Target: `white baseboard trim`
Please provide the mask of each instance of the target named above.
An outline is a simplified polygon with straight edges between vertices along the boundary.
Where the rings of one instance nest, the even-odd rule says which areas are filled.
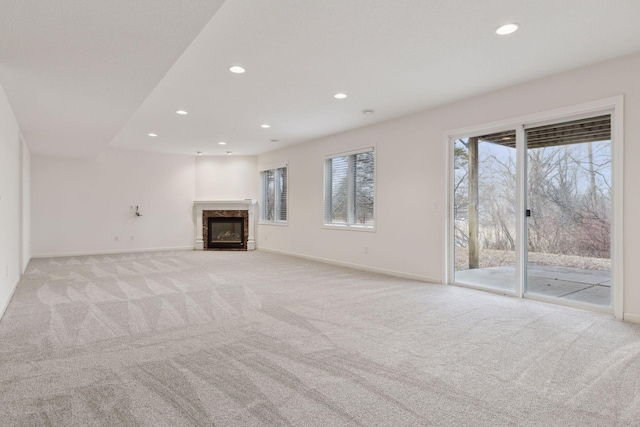
[[[85,252],[65,253],[42,254],[32,255],[32,259],[35,258],[55,258],[60,257],[81,256],[104,255],[131,253],[146,252],[168,251],[177,250],[194,250],[194,246],[180,246],[176,247],[147,248],[137,249],[111,250]]]
[[[17,288],[20,282],[21,276],[18,280],[13,286],[6,301],[4,302],[0,308],[0,320],[2,319]]]
[[[623,318],[624,321],[632,323],[640,324],[640,315],[632,314],[628,313],[624,313]]]
[[[268,248],[256,248],[257,250],[295,257],[324,263],[334,265],[351,268],[359,270],[383,274],[391,276],[415,280],[429,283],[442,284],[441,280],[426,276],[392,270],[383,269],[364,265],[324,258],[301,254],[284,251]]]

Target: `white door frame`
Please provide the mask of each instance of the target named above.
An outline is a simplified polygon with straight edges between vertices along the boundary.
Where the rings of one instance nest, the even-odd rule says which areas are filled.
[[[455,139],[459,138],[516,129],[517,164],[517,189],[516,224],[518,239],[516,250],[516,292],[494,291],[500,293],[523,298],[526,276],[525,260],[526,254],[526,240],[521,238],[526,231],[525,207],[526,163],[526,152],[523,148],[525,127],[537,126],[549,123],[578,118],[582,116],[591,116],[601,113],[611,113],[612,151],[611,167],[612,193],[611,270],[611,311],[593,308],[593,310],[611,312],[616,319],[624,320],[624,269],[623,195],[624,175],[624,134],[623,119],[624,97],[621,95],[570,106],[478,125],[450,130],[445,132],[447,176],[445,194],[446,207],[445,211],[443,283],[472,287],[466,284],[462,284],[454,282],[453,233],[453,199],[451,194],[454,180],[453,156]],[[541,300],[569,306],[585,308],[585,304],[578,304],[563,300],[535,297]]]

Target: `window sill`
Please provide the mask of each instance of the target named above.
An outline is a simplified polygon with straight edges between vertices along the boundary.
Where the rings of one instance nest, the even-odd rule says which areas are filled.
[[[322,228],[326,229],[337,230],[355,231],[366,232],[376,232],[375,226],[348,225],[336,224],[323,224]]]
[[[258,225],[267,225],[284,226],[288,226],[288,221],[285,222],[281,221],[275,222],[277,221],[260,221],[259,220]]]

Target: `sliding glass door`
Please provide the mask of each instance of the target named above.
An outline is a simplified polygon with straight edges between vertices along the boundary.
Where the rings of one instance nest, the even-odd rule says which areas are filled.
[[[516,164],[515,133],[513,129],[497,133],[456,139],[454,147],[454,247],[455,281],[480,287],[484,287],[511,293],[515,292],[516,277],[515,273],[516,259],[515,253],[516,231]]]
[[[527,184],[526,188],[527,222],[527,257],[525,291],[527,295],[545,298],[555,298],[604,307],[611,306],[611,115],[605,115],[527,128],[525,133],[527,152]]]
[[[544,300],[562,301],[570,305],[595,306],[605,310],[611,307],[612,147],[611,114],[596,114],[588,117],[538,124],[522,124],[513,129],[507,129],[486,134],[469,135],[453,139],[452,207],[450,238],[453,271],[450,276],[455,283]]]

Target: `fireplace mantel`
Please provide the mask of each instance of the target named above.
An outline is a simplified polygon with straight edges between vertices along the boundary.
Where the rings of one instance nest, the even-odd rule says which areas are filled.
[[[200,201],[194,201],[193,212],[194,210],[195,228],[196,236],[194,250],[204,250],[203,221],[203,211],[208,210],[244,210],[248,211],[249,219],[249,226],[247,244],[247,250],[255,250],[255,209],[257,201],[253,199],[246,199],[242,200],[222,200]]]

